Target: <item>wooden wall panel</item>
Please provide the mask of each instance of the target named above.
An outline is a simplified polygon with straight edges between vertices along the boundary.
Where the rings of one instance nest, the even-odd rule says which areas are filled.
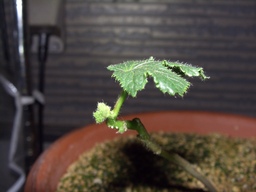
[[[206,72],[212,78],[204,82],[193,79],[193,84],[188,95],[181,98],[171,98],[158,92],[151,81],[146,90],[141,92],[136,100],[130,98],[127,102],[123,114],[146,111],[161,110],[197,110],[216,111],[256,116],[256,11],[256,0],[229,0],[225,1],[217,0],[210,1],[198,0],[193,1],[181,0],[140,0],[114,1],[106,0],[100,1],[66,0],[66,48],[64,53],[59,55],[50,55],[47,66],[46,79],[46,94],[47,104],[45,113],[46,131],[51,132],[64,132],[83,125],[93,122],[91,113],[95,109],[97,101],[104,100],[110,104],[114,102],[116,95],[120,90],[114,80],[109,78],[110,73],[106,69],[106,65],[121,62],[128,59],[140,59],[152,56],[161,59],[178,60],[204,67]]]

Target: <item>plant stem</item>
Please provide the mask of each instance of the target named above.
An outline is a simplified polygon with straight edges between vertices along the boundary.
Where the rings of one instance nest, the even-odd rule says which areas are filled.
[[[164,150],[163,149],[160,155],[161,156],[167,159],[172,162],[181,167],[186,171],[189,173],[204,184],[207,189],[211,192],[217,192],[217,190],[212,182],[206,178],[203,174],[199,172],[195,169],[192,166],[188,161],[177,154],[175,153],[171,153]]]
[[[162,148],[162,147],[152,140],[149,134],[144,126],[140,120],[141,119],[135,118],[132,120],[124,121],[116,120],[119,114],[121,108],[128,95],[128,93],[127,92],[123,90],[117,100],[113,110],[113,115],[111,119],[107,119],[107,125],[111,127],[117,127],[123,129],[128,129],[137,131],[139,139],[144,143],[146,147],[154,153],[162,157],[179,166],[189,173],[204,184],[207,189],[211,192],[217,192],[217,191],[213,184],[202,174],[195,169],[193,167],[190,163],[176,153],[172,153],[168,152]]]
[[[186,171],[189,173],[204,184],[207,189],[211,192],[217,192],[217,191],[213,184],[202,174],[195,169],[193,167],[189,162],[177,154],[168,152],[165,150],[159,145],[151,139],[149,134],[142,123],[141,122],[138,118],[136,118],[131,121],[126,121],[127,128],[130,129],[135,130],[138,132],[138,136],[141,141],[145,144],[148,149],[150,149],[153,153],[158,155],[181,167]]]
[[[114,107],[112,111],[113,113],[113,117],[115,120],[118,116],[121,108],[128,95],[128,94],[127,92],[123,90],[119,96]]]

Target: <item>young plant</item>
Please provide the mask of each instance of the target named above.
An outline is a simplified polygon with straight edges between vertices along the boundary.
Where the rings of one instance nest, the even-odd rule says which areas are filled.
[[[105,103],[101,102],[98,103],[97,110],[93,113],[96,123],[101,123],[106,122],[107,126],[113,129],[116,129],[118,133],[123,133],[128,130],[134,130],[138,132],[138,137],[146,147],[154,153],[181,167],[196,178],[202,182],[209,191],[213,192],[217,191],[213,184],[202,174],[193,168],[193,166],[186,160],[177,154],[168,152],[155,142],[151,138],[141,121],[137,118],[130,120],[119,120],[118,117],[122,106],[128,95],[132,97],[136,97],[138,92],[139,91],[144,89],[149,77],[152,77],[156,86],[161,92],[166,93],[172,96],[178,95],[183,96],[187,91],[190,85],[190,83],[183,77],[199,77],[202,79],[207,79],[202,68],[195,67],[190,65],[177,62],[170,62],[166,60],[161,61],[155,60],[152,56],[148,59],[144,60],[127,61],[123,63],[108,66],[107,70],[113,71],[113,77],[119,82],[123,90],[119,96],[113,109]]]

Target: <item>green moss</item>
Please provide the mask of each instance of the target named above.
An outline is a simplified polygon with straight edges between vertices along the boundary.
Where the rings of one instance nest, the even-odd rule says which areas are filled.
[[[58,192],[69,191],[85,191],[94,192],[109,191],[114,192],[127,191],[135,191],[150,192],[155,191],[159,192],[170,191],[187,191],[199,189],[205,189],[201,183],[178,167],[159,157],[146,150],[134,137],[116,139],[116,140],[95,146],[92,150],[81,155],[79,159],[73,164],[70,167],[59,183]],[[153,134],[153,138],[168,150],[176,152],[191,162],[196,168],[202,172],[215,183],[220,191],[255,191],[256,187],[256,140],[234,139],[218,135],[204,136],[189,134]]]

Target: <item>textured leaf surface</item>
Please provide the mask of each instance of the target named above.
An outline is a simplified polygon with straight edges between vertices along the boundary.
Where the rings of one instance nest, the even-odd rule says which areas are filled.
[[[163,61],[158,61],[151,57],[151,58],[145,60],[141,60],[129,61],[119,64],[109,66],[107,70],[113,71],[113,76],[116,80],[120,82],[121,87],[126,91],[133,97],[136,97],[138,91],[144,89],[146,84],[148,81],[147,77],[152,77],[156,85],[156,87],[160,89],[163,93],[167,93],[170,95],[174,95],[179,94],[177,95],[183,96],[186,92],[190,85],[190,83],[184,78],[181,76],[188,76],[190,77],[195,76],[199,76],[204,79],[207,78],[204,74],[202,68],[193,67],[193,66],[176,62],[170,62],[165,60]]]
[[[210,77],[205,76],[203,69],[203,68],[194,67],[194,66],[187,64],[185,64],[177,62],[173,62],[163,61],[163,64],[171,69],[175,71],[175,69],[177,73],[181,75],[184,75],[190,77],[195,77],[199,76],[200,77],[203,79],[206,79]]]
[[[105,121],[105,120],[111,116],[111,107],[102,102],[99,102],[97,106],[97,110],[93,113],[93,117],[95,118],[96,123],[101,123]]]

